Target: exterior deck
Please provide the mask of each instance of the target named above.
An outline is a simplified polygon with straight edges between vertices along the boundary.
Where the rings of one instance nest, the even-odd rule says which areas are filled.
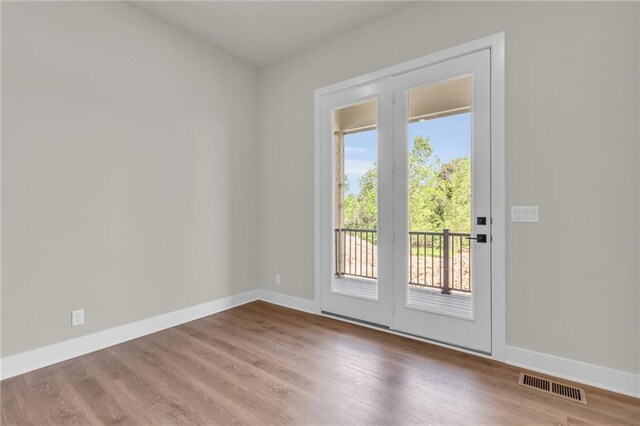
[[[409,285],[409,290],[408,305],[433,312],[467,318],[472,318],[473,314],[473,298],[471,293],[452,291],[451,294],[444,294],[440,289]],[[352,296],[370,299],[377,299],[378,295],[377,280],[346,277],[344,278],[334,278],[334,291]]]

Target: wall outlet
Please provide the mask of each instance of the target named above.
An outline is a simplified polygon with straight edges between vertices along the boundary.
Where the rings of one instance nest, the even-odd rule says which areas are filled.
[[[72,311],[71,319],[72,319],[71,323],[72,326],[76,326],[84,324],[84,309],[79,309],[81,310],[76,310]]]
[[[279,286],[280,284],[281,286],[281,276],[278,274],[276,274],[275,277],[275,284]]]

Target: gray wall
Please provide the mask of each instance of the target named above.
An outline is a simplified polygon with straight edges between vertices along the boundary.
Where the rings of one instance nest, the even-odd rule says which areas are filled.
[[[333,83],[504,30],[506,34],[506,104],[507,205],[539,205],[541,221],[537,224],[507,224],[507,339],[509,345],[635,373],[640,372],[639,336],[638,211],[639,177],[638,78],[639,72],[638,3],[432,3],[427,1],[261,70],[259,77],[261,254],[260,277],[263,288],[307,299],[313,299],[313,214],[313,89]],[[282,285],[274,286],[275,273],[282,274]]]
[[[256,126],[257,71],[123,3],[2,3],[2,352],[4,356],[256,288],[257,270],[246,263],[257,258]],[[70,310],[85,308],[86,325],[70,328]]]

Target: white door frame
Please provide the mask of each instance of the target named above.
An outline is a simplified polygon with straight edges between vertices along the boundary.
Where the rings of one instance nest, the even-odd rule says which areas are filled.
[[[331,160],[326,158],[326,150],[322,150],[321,118],[320,99],[322,95],[383,79],[485,49],[490,49],[491,55],[491,200],[492,222],[491,230],[492,242],[491,266],[492,306],[492,345],[491,358],[501,361],[506,361],[506,198],[505,165],[505,33],[501,32],[416,59],[315,90],[315,149],[314,153],[315,173],[314,200],[315,204],[314,257],[315,312],[321,314],[321,287],[323,270],[320,266],[329,261],[331,244],[322,228],[322,207],[326,202],[326,192],[331,193],[332,188],[325,188],[328,174],[332,169],[324,167]]]

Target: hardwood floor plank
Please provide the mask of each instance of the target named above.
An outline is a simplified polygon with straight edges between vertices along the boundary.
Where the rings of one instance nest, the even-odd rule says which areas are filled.
[[[139,410],[135,411],[135,416],[130,413],[135,407],[130,404],[122,404],[114,393],[110,388],[111,383],[100,376],[98,372],[92,369],[90,365],[80,358],[77,358],[58,364],[61,379],[70,385],[79,399],[83,400],[84,406],[93,411],[102,424],[113,425],[131,425],[142,424],[144,420],[149,421]]]
[[[255,374],[238,365],[237,360],[212,348],[208,348],[198,342],[192,342],[177,334],[173,336],[157,336],[157,340],[153,342],[155,348],[159,350],[166,362],[172,364],[179,371],[195,383],[203,390],[214,395],[224,409],[229,411],[231,415],[239,418],[244,423],[252,424],[264,418],[270,418],[276,416],[278,408],[274,404],[272,396],[274,392],[273,387],[262,386],[256,379]],[[176,338],[186,341],[178,347],[171,347]],[[243,409],[247,401],[251,401],[252,409],[248,410]]]
[[[85,424],[161,425],[190,424],[395,425],[425,424],[442,425],[558,424],[605,425],[640,425],[640,400],[581,385],[588,393],[588,406],[518,386],[519,369],[486,359],[325,317],[307,314],[264,302],[254,302],[233,309],[0,382],[3,425]]]
[[[302,375],[294,373],[290,368],[286,360],[256,344],[256,336],[252,339],[242,335],[240,330],[236,328],[232,331],[225,327],[209,330],[209,325],[197,322],[199,324],[191,323],[181,329],[215,352],[217,346],[224,346],[224,350],[233,357],[235,365],[243,364],[254,369],[252,373],[261,378],[272,390],[272,394],[285,401],[281,401],[282,411],[290,404],[304,404],[311,401],[309,409],[320,417],[326,413],[321,408],[325,398],[316,394],[301,386],[303,382],[312,384],[317,387],[313,382],[301,380]],[[239,339],[243,342],[243,346],[233,346],[221,344],[227,336],[230,339]],[[204,331],[200,331],[200,327],[205,327]],[[219,362],[224,365],[224,359]],[[278,399],[271,402],[278,403]]]
[[[46,368],[37,370],[25,376],[25,379],[28,385],[28,394],[23,397],[29,401],[29,406],[40,406],[44,412],[43,420],[36,419],[36,422],[64,425],[81,425],[90,423],[95,424],[99,422],[98,419],[92,411],[84,409],[83,404],[79,404],[79,400],[68,384],[57,374],[57,365],[50,369]]]
[[[119,392],[147,407],[145,413],[153,422],[177,424],[206,424],[204,419],[200,417],[183,397],[167,386],[165,380],[166,376],[159,371],[149,375],[147,371],[138,370],[136,365],[131,365],[128,359],[122,358],[112,347],[94,353],[91,362],[96,364],[96,368],[114,379],[114,392]],[[120,345],[120,350],[131,349],[131,342],[127,342]]]
[[[0,425],[12,425],[16,424],[29,425],[34,425],[41,424],[46,415],[45,411],[41,405],[34,404],[29,387],[23,375],[7,380],[3,381],[1,385],[0,395],[2,402]]]
[[[313,398],[317,396],[318,386],[322,389],[330,389],[333,397],[340,400],[349,400],[351,405],[365,405],[367,401],[362,401],[358,399],[349,398],[353,391],[354,386],[361,390],[364,383],[345,380],[341,377],[343,368],[336,370],[336,364],[346,364],[350,361],[342,354],[335,354],[329,362],[325,362],[314,352],[312,357],[299,355],[289,350],[281,339],[276,340],[277,344],[273,345],[272,340],[246,331],[246,327],[236,327],[233,334],[240,338],[250,350],[250,354],[258,354],[269,361],[267,365],[278,367],[269,371],[277,378],[282,371],[288,371],[290,365],[298,366],[300,371],[304,371],[316,378],[313,382],[307,382],[312,385],[312,389],[305,389],[308,398]],[[230,325],[223,322],[215,334],[229,333]],[[320,399],[317,404],[327,404],[324,400]],[[238,318],[236,325],[242,322]],[[238,352],[238,356],[244,355]],[[371,412],[370,408],[366,411]]]

